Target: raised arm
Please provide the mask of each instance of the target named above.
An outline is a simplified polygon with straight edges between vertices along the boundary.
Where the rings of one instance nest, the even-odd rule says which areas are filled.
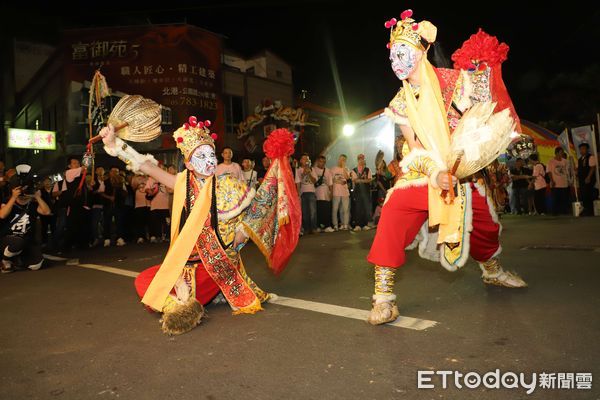
[[[148,154],[142,155],[121,139],[116,137],[113,126],[109,124],[101,130],[100,135],[103,139],[105,152],[112,156],[117,157],[126,163],[127,169],[139,174],[142,173],[152,177],[172,190],[175,185],[176,177],[170,174],[157,166],[157,162],[152,155]]]
[[[38,190],[37,192],[36,190],[34,197],[38,204],[37,210],[38,214],[45,216],[50,215],[51,211],[47,203],[42,199],[40,190]]]

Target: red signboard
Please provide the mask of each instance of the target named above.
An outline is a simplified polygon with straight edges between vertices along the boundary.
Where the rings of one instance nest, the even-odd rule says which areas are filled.
[[[194,115],[200,120],[209,120],[213,122],[212,130],[219,134],[219,139],[223,141],[224,118],[222,97],[221,66],[222,41],[220,36],[193,26],[185,25],[151,26],[115,27],[67,31],[65,35],[66,46],[67,68],[65,72],[68,80],[80,82],[91,81],[96,69],[100,68],[113,93],[138,94],[151,99],[165,107],[167,111],[164,115],[170,115],[171,123],[163,129],[170,133],[186,122],[189,116]],[[174,141],[164,140],[164,144],[174,147]]]

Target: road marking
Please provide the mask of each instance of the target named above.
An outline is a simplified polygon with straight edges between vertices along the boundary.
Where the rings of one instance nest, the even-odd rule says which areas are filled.
[[[66,258],[55,256],[47,254],[43,254],[43,257],[46,259],[53,261],[67,261],[68,259]]]
[[[121,269],[107,266],[92,264],[73,264],[73,265],[84,268],[97,270],[114,274],[131,277],[136,278],[139,274],[139,272]]]
[[[366,321],[370,311],[316,302],[279,296],[278,299],[268,301],[274,304],[301,309],[338,316]],[[439,322],[403,316],[401,316],[395,321],[386,325],[416,330],[424,330],[434,326]]]
[[[366,321],[370,311],[335,305],[280,296],[276,299],[268,301],[273,304],[337,316]],[[96,264],[80,264],[78,259],[68,259],[59,257],[44,255],[45,258],[55,261],[67,261],[67,265],[85,268],[134,278],[140,273],[133,271]],[[416,330],[424,330],[436,326],[439,322],[404,316],[399,316],[394,322],[386,324],[391,326]]]

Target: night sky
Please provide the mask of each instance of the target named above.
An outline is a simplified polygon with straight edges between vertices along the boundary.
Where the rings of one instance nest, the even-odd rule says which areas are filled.
[[[404,9],[413,8],[415,20],[428,19],[438,27],[438,40],[449,57],[472,34],[480,27],[510,46],[508,59],[503,66],[504,79],[521,118],[542,123],[556,130],[567,125],[593,123],[600,104],[600,65],[599,60],[600,8],[583,2],[516,2],[496,1],[487,3],[480,0],[476,2],[440,2],[364,1],[357,5],[336,1],[277,1],[211,1],[146,3],[122,6],[116,2],[87,2],[61,9],[55,2],[35,7],[30,2],[27,9],[2,6],[2,36],[36,40],[52,44],[59,43],[61,29],[95,26],[111,26],[156,23],[189,23],[225,35],[225,46],[249,57],[266,47],[293,65],[296,94],[303,89],[308,90],[308,99],[322,105],[337,106],[337,100],[326,44],[329,37],[333,48],[350,119],[356,119],[385,106],[395,93],[400,84],[389,67],[386,45],[390,32],[383,27],[385,21],[400,14]]]

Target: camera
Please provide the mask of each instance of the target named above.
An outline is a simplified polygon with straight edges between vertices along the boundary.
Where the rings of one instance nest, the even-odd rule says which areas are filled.
[[[37,190],[37,186],[39,182],[39,177],[31,171],[31,166],[25,164],[21,164],[15,167],[17,173],[11,177],[9,183],[11,190],[17,187],[21,187],[21,196],[33,196]]]

